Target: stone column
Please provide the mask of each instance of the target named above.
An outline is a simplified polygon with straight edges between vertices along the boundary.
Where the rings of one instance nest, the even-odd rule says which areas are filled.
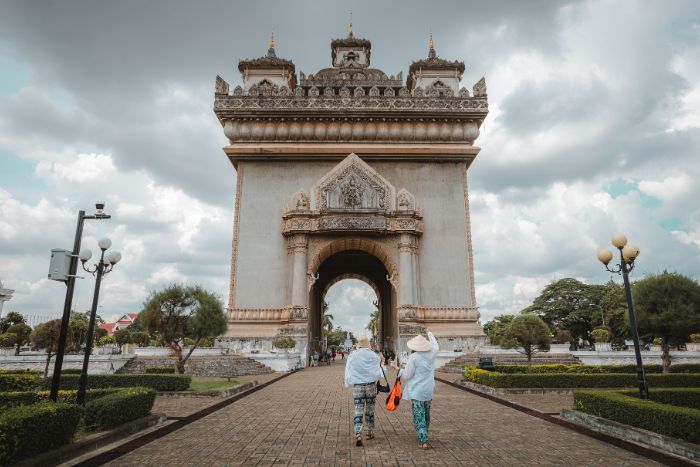
[[[307,262],[308,242],[307,235],[303,234],[298,234],[290,237],[288,241],[288,252],[293,255],[292,297],[291,300],[291,305],[295,307],[308,307],[307,276]]]
[[[411,305],[415,304],[415,299],[414,288],[415,284],[414,277],[414,263],[413,259],[414,253],[414,240],[413,235],[404,233],[400,235],[399,244],[399,279],[398,302],[399,306]]]

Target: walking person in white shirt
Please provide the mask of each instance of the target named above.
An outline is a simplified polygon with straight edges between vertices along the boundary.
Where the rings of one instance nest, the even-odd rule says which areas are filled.
[[[409,357],[400,375],[404,387],[402,400],[411,400],[414,426],[422,449],[428,449],[428,434],[430,422],[430,411],[435,385],[434,376],[436,355],[439,349],[438,343],[432,333],[427,331],[428,339],[419,334],[407,342],[407,347],[413,351]],[[398,368],[395,363],[393,367]]]
[[[346,363],[344,382],[346,388],[353,384],[354,414],[354,434],[357,446],[362,446],[363,417],[365,428],[365,440],[373,439],[375,401],[377,393],[376,383],[382,376],[382,366],[383,362],[378,354],[371,349],[369,339],[364,336],[359,339],[356,350],[351,352]]]

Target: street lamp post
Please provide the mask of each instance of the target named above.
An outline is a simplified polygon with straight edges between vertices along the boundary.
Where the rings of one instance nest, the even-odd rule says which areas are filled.
[[[606,327],[604,316],[604,310],[602,306],[597,304],[596,304],[591,303],[587,305],[590,307],[596,307],[600,309],[601,313],[602,326],[605,327]]]
[[[70,263],[67,277],[65,281],[67,287],[57,349],[55,361],[50,394],[50,398],[53,402],[57,401],[66,343],[68,328],[72,305],[78,262],[78,257],[80,249],[84,221],[87,219],[111,219],[110,215],[104,214],[103,210],[105,204],[102,202],[96,204],[96,214],[86,216],[83,210],[79,210],[78,220],[74,240],[74,244],[72,252],[70,256]]]
[[[102,238],[98,243],[101,253],[100,259],[95,265],[94,269],[90,269],[85,266],[86,262],[92,257],[92,252],[88,249],[82,250],[79,255],[82,266],[85,271],[93,274],[96,278],[93,298],[87,334],[87,338],[82,368],[79,379],[78,388],[76,399],[77,404],[84,404],[85,395],[87,384],[87,373],[89,364],[89,360],[93,345],[95,320],[99,297],[99,293],[102,277],[113,270],[114,266],[121,260],[121,254],[118,252],[113,252],[105,256],[105,252],[111,245],[111,241],[107,238]]]
[[[634,262],[640,253],[640,249],[636,246],[628,245],[627,238],[623,235],[618,233],[613,236],[612,241],[612,245],[620,251],[620,262],[613,270],[607,266],[613,258],[612,252],[606,249],[600,250],[597,255],[598,260],[603,263],[608,271],[622,275],[624,284],[629,314],[631,328],[635,351],[638,383],[641,399],[648,399],[648,392],[642,360],[639,339],[628,274],[634,269],[635,264]]]

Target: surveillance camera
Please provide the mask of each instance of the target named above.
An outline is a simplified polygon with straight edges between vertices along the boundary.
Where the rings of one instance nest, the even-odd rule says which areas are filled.
[[[95,204],[96,208],[98,211],[102,211],[104,209],[105,203],[103,202],[99,202]]]

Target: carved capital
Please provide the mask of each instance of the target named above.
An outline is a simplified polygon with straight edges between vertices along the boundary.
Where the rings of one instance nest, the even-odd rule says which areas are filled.
[[[295,235],[288,236],[287,239],[288,244],[287,247],[288,252],[293,254],[298,253],[306,253],[308,250],[308,240],[307,235],[303,234],[293,234]]]

